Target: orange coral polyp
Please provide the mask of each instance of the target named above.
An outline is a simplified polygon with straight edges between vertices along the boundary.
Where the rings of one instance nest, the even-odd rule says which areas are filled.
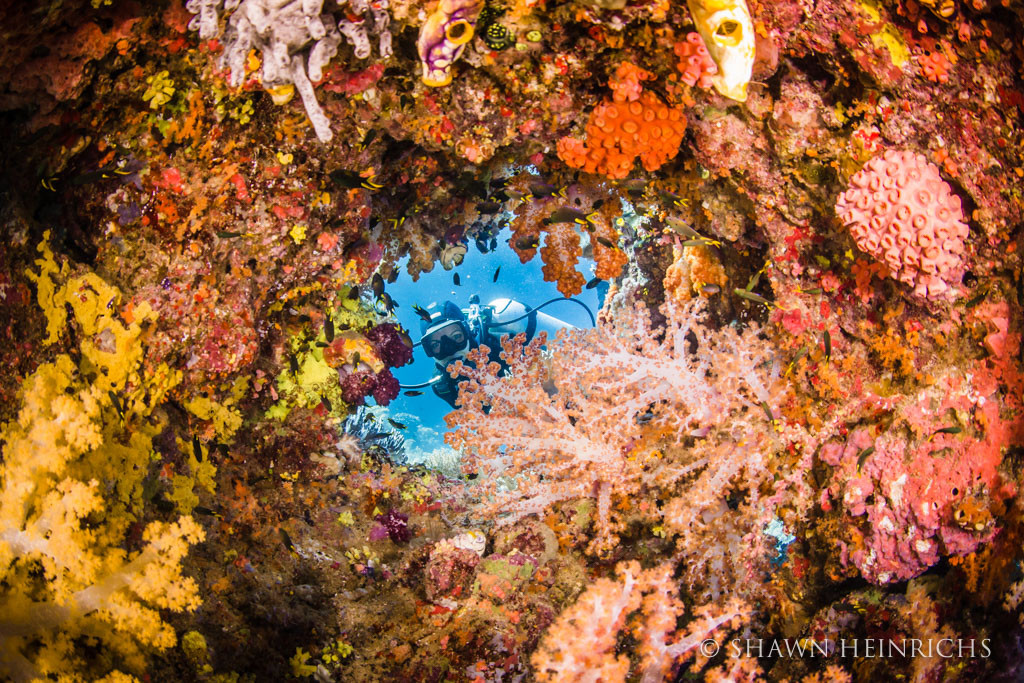
[[[562,138],[557,146],[559,156],[568,166],[614,178],[628,177],[638,156],[647,171],[655,171],[677,154],[686,128],[685,119],[680,110],[668,107],[651,93],[642,93],[638,99],[630,102],[605,101],[594,110],[586,128],[587,138],[586,143],[571,137]]]

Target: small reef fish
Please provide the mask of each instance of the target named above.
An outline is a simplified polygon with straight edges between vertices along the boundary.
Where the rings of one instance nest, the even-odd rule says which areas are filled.
[[[384,294],[385,288],[385,284],[383,278],[379,273],[375,273],[372,279],[372,290],[375,297],[380,297]]]
[[[391,425],[397,429],[403,430],[406,429],[406,425],[391,418],[386,419]]]
[[[118,414],[123,421],[124,418],[124,412],[118,399],[117,395],[112,391],[108,389],[108,395]]]
[[[413,304],[412,307],[413,311],[425,322],[430,322],[432,318],[431,314],[425,309],[417,304]]]
[[[866,460],[871,454],[875,452],[875,446],[870,446],[865,448],[858,454],[857,463],[857,467],[858,473]]]
[[[648,182],[647,179],[637,178],[635,179],[629,179],[617,182],[617,185],[635,198],[643,194],[647,186]]]
[[[721,242],[702,237],[702,238],[687,240],[680,243],[680,246],[685,247],[708,246],[721,246]]]
[[[453,274],[453,284],[456,286],[461,286],[461,282],[459,274],[456,272],[454,273]]]
[[[495,283],[497,282],[500,272],[500,265],[494,272],[492,279],[492,282]]]
[[[539,199],[554,196],[566,197],[566,187],[560,189],[555,186],[541,182],[532,182],[527,185],[531,197]]]
[[[407,348],[412,349],[414,348],[414,343],[411,338],[407,331],[403,327],[399,326],[397,330],[397,334],[402,342]]]
[[[476,204],[476,210],[483,215],[492,215],[498,212],[501,208],[501,204],[496,201],[489,201],[483,201]]]
[[[718,67],[718,73],[712,76],[712,82],[717,91],[724,96],[737,101],[745,101],[747,97],[747,86],[750,81],[755,57],[755,34],[746,0],[686,0],[692,17],[712,59]]]
[[[774,303],[758,294],[744,290],[746,289],[735,288],[734,293],[740,297],[770,307]]]
[[[595,288],[602,280],[598,277],[595,277],[586,283],[585,288],[587,290]]]
[[[295,547],[289,535],[283,528],[279,528],[280,536],[283,544],[290,553],[296,553]]]
[[[988,293],[987,289],[983,291],[965,303],[965,308],[970,309],[975,307],[980,304],[984,300]]]
[[[689,200],[686,199],[666,190],[658,190],[657,193],[661,198],[673,206],[679,208],[687,205]]]
[[[539,236],[525,236],[518,239],[515,244],[515,248],[522,250],[535,249],[539,244]]]
[[[798,361],[810,352],[808,346],[802,346],[797,352],[793,359],[790,363],[785,374],[787,377],[793,369]]]
[[[704,237],[688,224],[680,219],[673,217],[669,217],[665,221],[671,229],[680,235],[689,239],[699,239]]]
[[[502,195],[509,200],[522,201],[527,199],[530,195],[525,194],[509,188],[505,188],[498,194]]]
[[[345,189],[350,189],[361,188],[371,190],[378,190],[384,186],[374,182],[374,177],[366,178],[354,172],[342,169],[337,169],[329,174],[330,179],[338,186]]]
[[[423,395],[423,392],[415,390],[404,391],[404,395],[410,397],[414,397]]]
[[[398,305],[389,294],[383,293],[378,297],[377,302],[382,305],[385,312],[389,315],[393,314],[394,310]]]
[[[596,210],[588,213],[569,207],[559,207],[543,221],[547,224],[576,223],[583,225],[587,223],[593,223],[597,215]]]
[[[371,128],[368,133],[364,137],[362,142],[357,145],[357,150],[362,151],[366,149],[373,141],[376,137],[377,131]]]

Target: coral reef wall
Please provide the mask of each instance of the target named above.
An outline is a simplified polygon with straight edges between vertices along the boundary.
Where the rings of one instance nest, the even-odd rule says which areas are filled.
[[[0,2],[0,367],[0,678],[16,680],[392,681],[623,680],[1019,680],[1024,662],[1024,520],[1020,504],[1024,410],[1022,351],[1024,184],[1024,7],[1019,0],[691,0],[54,0],[32,3]],[[411,362],[415,340],[396,322],[389,284],[508,246],[567,295],[610,284],[596,327],[544,340],[510,339],[447,369],[465,382],[446,437],[462,461],[407,463],[405,426],[385,411],[402,389],[391,370]],[[872,657],[863,647],[921,646]]]

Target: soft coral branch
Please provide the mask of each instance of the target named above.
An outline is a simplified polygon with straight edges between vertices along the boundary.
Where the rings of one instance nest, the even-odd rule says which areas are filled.
[[[704,326],[698,306],[663,308],[668,322],[663,330],[652,329],[646,309],[626,308],[598,328],[561,333],[548,352],[541,352],[547,341],[542,335],[527,345],[522,337],[504,340],[502,357],[509,365],[508,376],[500,376],[499,364],[487,362],[487,351],[481,349],[449,368],[452,375],[466,377],[455,411],[445,418],[456,430],[447,437],[450,444],[468,451],[468,466],[488,471],[483,511],[496,517],[499,524],[507,524],[561,501],[583,497],[597,500],[596,538],[590,549],[599,552],[613,546],[619,527],[610,510],[613,496],[632,496],[652,488],[666,487],[702,469],[723,487],[741,470],[757,475],[764,451],[769,447],[766,412],[757,404],[773,402],[775,386],[772,362],[755,329],[740,334],[730,329],[714,332]],[[677,445],[700,436],[702,441],[667,458],[664,441]],[[725,489],[707,487],[708,500],[695,502],[710,507]],[[499,490],[495,482],[511,476],[517,484],[510,490]]]

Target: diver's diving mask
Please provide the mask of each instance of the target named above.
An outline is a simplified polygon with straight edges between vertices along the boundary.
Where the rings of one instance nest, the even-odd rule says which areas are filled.
[[[458,359],[464,359],[469,351],[469,336],[463,322],[455,320],[449,320],[427,330],[422,339],[422,346],[427,355],[442,363],[446,364]]]

